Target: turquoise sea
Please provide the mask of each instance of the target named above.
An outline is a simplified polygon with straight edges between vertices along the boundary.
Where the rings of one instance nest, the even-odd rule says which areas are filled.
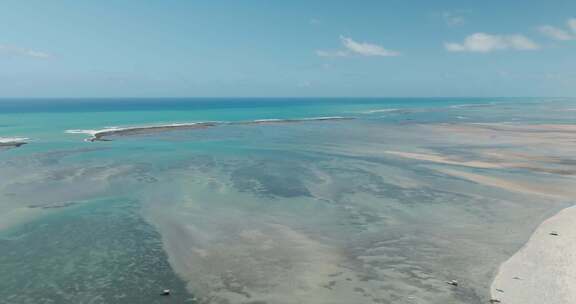
[[[475,183],[446,173],[458,166],[447,161],[431,163],[420,156],[423,150],[465,158],[479,151],[517,149],[494,135],[482,137],[456,128],[488,124],[574,124],[576,100],[559,98],[339,98],[266,99],[0,99],[0,141],[18,138],[28,144],[18,147],[0,147],[0,303],[12,304],[43,303],[244,303],[249,304],[331,303],[487,303],[491,281],[499,264],[516,252],[542,220],[569,204],[566,200],[545,198]],[[506,167],[496,173],[502,178],[521,176],[527,181],[539,181],[542,175]],[[85,141],[98,130],[140,128],[142,132],[112,134],[103,141]],[[150,126],[170,126],[201,122],[215,123],[212,127],[146,130]],[[466,169],[468,173],[480,174],[489,169]],[[159,294],[165,288],[172,289],[170,297]],[[459,280],[457,289],[445,282]],[[449,126],[454,133],[441,132]],[[532,152],[539,147],[525,147]]]

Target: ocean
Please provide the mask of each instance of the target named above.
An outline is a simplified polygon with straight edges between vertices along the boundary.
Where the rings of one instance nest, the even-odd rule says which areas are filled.
[[[569,150],[553,149],[546,129],[532,130],[537,126],[574,124],[576,100],[564,98],[208,98],[107,99],[0,99],[0,180],[0,303],[20,304],[33,303],[244,303],[249,304],[342,303],[486,303],[490,296],[490,285],[499,265],[515,253],[543,220],[570,204],[569,199],[530,190],[532,185],[563,184],[565,175],[552,171],[569,164]],[[160,296],[162,289],[171,289],[171,296]],[[445,283],[457,279],[458,287]]]

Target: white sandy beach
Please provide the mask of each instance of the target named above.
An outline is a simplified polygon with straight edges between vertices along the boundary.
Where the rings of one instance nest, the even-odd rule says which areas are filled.
[[[563,304],[576,303],[576,213],[576,206],[566,209],[542,223],[532,236],[528,243],[518,252],[501,266],[498,273],[491,286],[491,293],[493,298],[507,304]],[[558,236],[551,235],[550,232],[557,232]]]

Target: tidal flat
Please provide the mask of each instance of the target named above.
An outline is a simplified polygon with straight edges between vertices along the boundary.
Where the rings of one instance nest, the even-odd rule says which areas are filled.
[[[576,142],[572,140],[575,114],[561,109],[574,107],[575,100],[509,99],[357,100],[256,103],[239,108],[236,103],[193,103],[178,112],[170,111],[170,101],[160,101],[152,111],[134,108],[102,111],[97,103],[80,102],[77,110],[28,111],[0,114],[0,119],[11,127],[1,129],[0,137],[25,136],[34,140],[18,149],[0,150],[0,303],[161,303],[169,301],[224,304],[361,303],[482,303],[502,298],[508,303],[527,303],[512,295],[530,291],[535,297],[554,289],[552,285],[541,291],[536,284],[500,284],[502,276],[510,277],[517,268],[504,266],[527,255],[520,248],[545,247],[528,241],[541,223],[573,204]],[[83,136],[66,130],[123,130],[124,126],[147,125],[192,124],[205,121],[227,122],[211,128],[157,128],[150,132],[125,132],[110,141],[85,142]],[[556,242],[570,243],[570,235],[560,231]],[[345,117],[354,119],[306,120],[301,117]],[[158,294],[167,287],[173,291],[168,298]],[[292,123],[241,123],[248,121],[279,121]],[[553,272],[559,282],[566,273]]]

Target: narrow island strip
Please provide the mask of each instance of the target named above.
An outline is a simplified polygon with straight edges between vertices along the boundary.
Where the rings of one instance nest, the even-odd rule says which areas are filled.
[[[273,124],[294,123],[298,123],[318,121],[325,121],[346,120],[355,119],[348,117],[315,117],[311,118],[291,119],[262,119],[249,121],[227,122],[204,122],[182,123],[177,123],[158,125],[139,126],[127,127],[114,127],[98,130],[67,130],[66,133],[73,134],[88,134],[92,137],[87,138],[86,141],[94,142],[99,141],[111,141],[111,137],[138,135],[145,135],[170,131],[194,129],[203,129],[220,126],[229,125],[252,125]]]

